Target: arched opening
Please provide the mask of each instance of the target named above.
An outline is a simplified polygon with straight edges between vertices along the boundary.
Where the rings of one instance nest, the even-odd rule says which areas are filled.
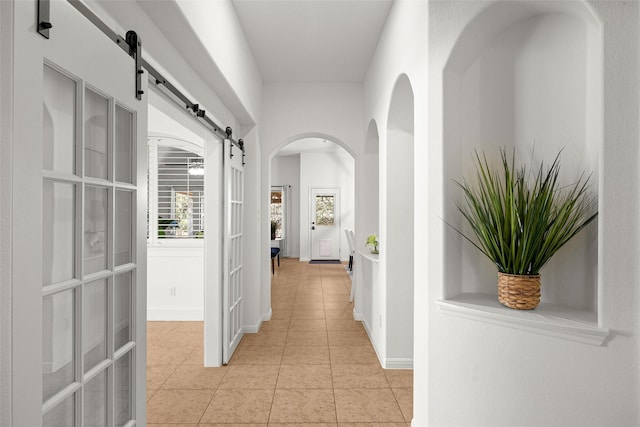
[[[386,325],[386,367],[410,367],[413,356],[413,315],[414,275],[414,99],[412,87],[407,76],[402,74],[397,81],[392,94],[388,119],[386,158],[386,203],[384,203],[386,214],[386,228],[381,236],[381,260],[384,260],[385,277]]]
[[[335,223],[338,228],[336,236],[330,244],[334,258],[344,261],[349,260],[349,248],[344,229],[353,229],[355,221],[355,159],[342,142],[328,135],[320,134],[306,134],[294,136],[283,142],[270,157],[269,182],[274,203],[270,203],[270,225],[276,222],[276,239],[271,241],[271,246],[281,248],[281,256],[298,258],[302,261],[309,261],[321,243],[312,232],[312,192],[316,189],[325,189],[338,190],[336,202]]]
[[[591,173],[592,192],[598,192],[602,126],[602,62],[600,25],[585,5],[579,2],[554,3],[522,2],[509,2],[494,5],[475,18],[463,32],[453,49],[444,72],[444,133],[443,156],[444,184],[444,216],[446,221],[471,235],[456,209],[455,202],[460,194],[454,181],[474,177],[473,150],[498,160],[498,148],[506,148],[508,153],[515,152],[517,162],[536,166],[543,162],[548,165],[562,148],[561,181],[568,184],[575,181],[582,172]],[[597,226],[595,222],[566,245],[543,270],[542,301],[593,312],[597,311],[597,274],[598,259]],[[445,231],[444,264],[444,297],[450,298],[460,294],[478,293],[496,295],[496,278],[495,267],[451,229]]]

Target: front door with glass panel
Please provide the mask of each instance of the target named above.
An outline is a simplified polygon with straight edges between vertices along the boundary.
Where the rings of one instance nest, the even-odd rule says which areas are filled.
[[[15,147],[18,160],[23,154],[31,156],[12,177],[22,182],[25,200],[14,200],[26,217],[15,220],[14,228],[21,229],[25,220],[35,229],[34,239],[14,251],[15,280],[24,289],[17,289],[16,310],[28,310],[34,320],[24,325],[32,334],[15,335],[14,358],[22,358],[14,368],[14,383],[32,378],[34,382],[20,387],[33,390],[30,395],[15,395],[14,416],[15,425],[74,426],[117,426],[145,424],[145,322],[146,252],[145,248],[146,98],[136,100],[134,61],[67,2],[51,2],[52,27],[48,41],[33,31],[36,1],[16,3],[16,50],[26,57],[16,60],[16,68],[28,76],[16,76],[16,88],[20,96],[30,97],[40,112],[29,118],[18,113],[15,122],[19,133],[33,135],[27,146]],[[29,87],[17,84],[24,78],[32,79]]]
[[[311,189],[310,224],[311,260],[339,260],[340,256],[339,193],[339,189]]]

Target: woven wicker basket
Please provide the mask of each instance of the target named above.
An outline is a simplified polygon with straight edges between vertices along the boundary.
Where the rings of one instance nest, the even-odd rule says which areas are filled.
[[[509,308],[523,310],[530,310],[536,308],[540,301],[540,275],[515,275],[498,272],[498,296],[499,302]]]

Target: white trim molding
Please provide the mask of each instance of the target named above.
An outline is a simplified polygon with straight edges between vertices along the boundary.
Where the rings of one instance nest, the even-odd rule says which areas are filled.
[[[500,305],[495,295],[467,293],[446,300],[436,300],[436,303],[444,314],[466,319],[512,328],[529,332],[601,347],[610,334],[610,330],[598,326],[595,313],[582,310],[578,310],[542,303],[535,310],[516,310],[507,308]]]

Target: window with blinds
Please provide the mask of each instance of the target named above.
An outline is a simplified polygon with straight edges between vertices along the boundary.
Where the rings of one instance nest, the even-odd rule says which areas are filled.
[[[168,239],[198,239],[204,237],[204,159],[202,155],[202,148],[195,146],[191,147],[184,141],[167,138],[152,138],[149,142],[149,167],[148,180],[149,186],[148,211],[149,215],[148,228],[148,236],[150,241],[158,241]]]

